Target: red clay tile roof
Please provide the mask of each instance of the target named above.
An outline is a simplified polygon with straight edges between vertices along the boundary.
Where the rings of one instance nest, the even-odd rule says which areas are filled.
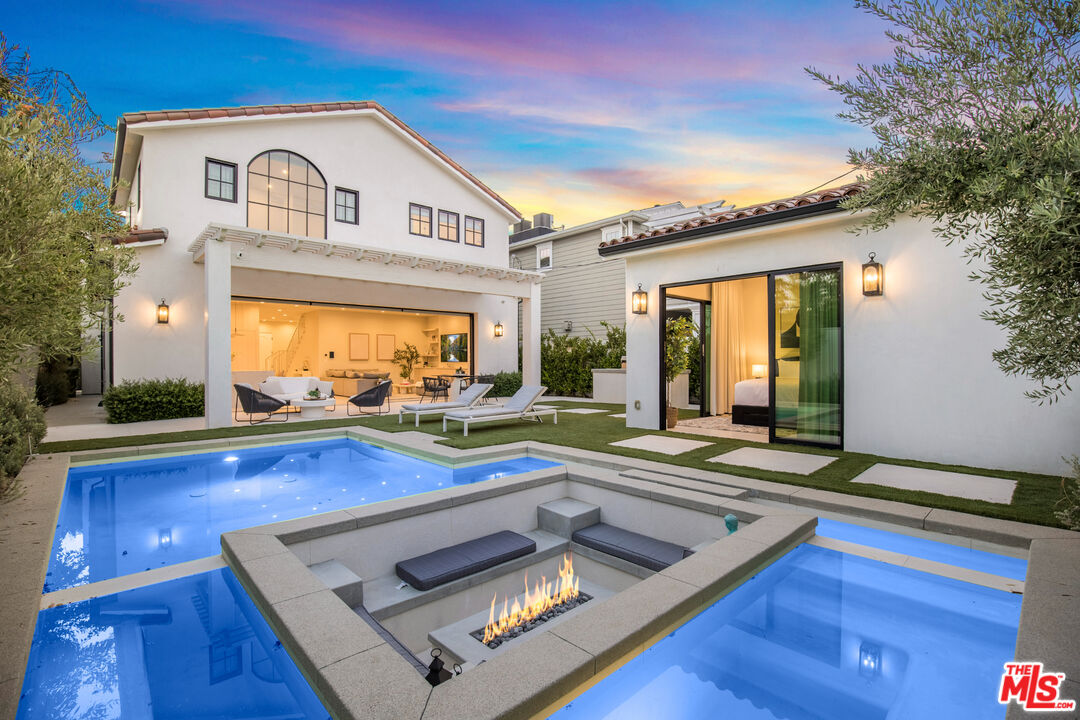
[[[856,195],[867,187],[865,183],[852,183],[846,185],[788,198],[744,207],[703,217],[600,243],[599,248],[609,248],[615,246],[677,233],[704,226],[717,225],[756,216],[765,215],[795,208],[819,204],[827,201],[838,200]]]
[[[126,113],[122,116],[124,123],[131,125],[148,122],[213,119],[245,117],[289,115],[358,110],[373,110],[378,112],[473,183],[489,196],[519,219],[523,216],[518,211],[500,196],[414,130],[375,101],[347,101],[349,102],[270,105],[154,111]]]

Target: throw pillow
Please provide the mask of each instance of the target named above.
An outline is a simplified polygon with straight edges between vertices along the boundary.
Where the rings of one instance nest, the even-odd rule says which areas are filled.
[[[284,394],[284,391],[280,381],[274,380],[268,380],[260,384],[259,388],[261,392],[270,395],[279,395]]]

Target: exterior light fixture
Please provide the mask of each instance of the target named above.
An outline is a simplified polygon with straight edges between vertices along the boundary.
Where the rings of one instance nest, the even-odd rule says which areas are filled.
[[[638,314],[642,315],[647,314],[648,304],[648,293],[642,289],[641,283],[638,283],[638,289],[632,293],[632,310],[633,314]]]
[[[863,286],[862,291],[864,296],[878,296],[883,295],[884,276],[883,267],[881,264],[875,261],[875,252],[869,252],[869,262],[862,265],[862,282]]]
[[[166,528],[159,531],[159,548],[164,549],[168,549],[172,544],[171,528]]]
[[[158,324],[169,324],[169,306],[163,297],[157,307],[157,320]]]
[[[864,641],[860,646],[859,653],[859,666],[858,671],[861,676],[868,677],[875,677],[881,674],[881,649],[878,645]]]
[[[766,372],[766,364],[752,364],[751,369],[753,379],[754,378],[761,378],[765,376]]]
[[[494,337],[502,337],[504,334],[504,327],[501,322],[497,322],[494,326]]]

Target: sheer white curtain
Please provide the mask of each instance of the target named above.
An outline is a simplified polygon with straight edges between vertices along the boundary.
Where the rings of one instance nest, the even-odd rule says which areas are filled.
[[[726,281],[712,284],[712,331],[714,346],[714,375],[712,405],[714,414],[731,413],[734,383],[752,377],[750,356],[747,339],[750,328],[746,327],[746,293],[755,288],[742,281]]]

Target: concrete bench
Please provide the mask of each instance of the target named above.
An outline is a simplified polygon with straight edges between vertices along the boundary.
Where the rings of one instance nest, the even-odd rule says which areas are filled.
[[[602,523],[597,524],[575,531],[572,536],[572,540],[579,544],[658,572],[692,554],[691,550],[683,546],[649,537],[638,533]]]
[[[331,560],[311,565],[308,569],[352,609],[363,605],[363,582],[361,578],[337,560]]]
[[[496,533],[438,550],[396,563],[396,575],[417,590],[427,590],[481,571],[510,560],[535,552],[536,544],[534,540],[512,531],[501,531]]]

